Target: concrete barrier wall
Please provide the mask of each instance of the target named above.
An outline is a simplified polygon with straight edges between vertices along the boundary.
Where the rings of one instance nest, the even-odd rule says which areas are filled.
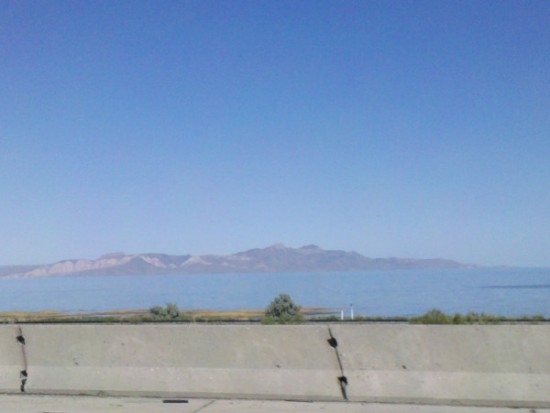
[[[350,400],[363,401],[400,401],[405,402],[521,406],[550,406],[550,327],[533,325],[453,326],[392,325],[344,326],[340,325],[332,327],[333,334],[338,338],[340,355],[348,381],[347,393]]]
[[[18,331],[18,327],[11,325],[0,326],[0,391],[4,393],[15,393],[20,392],[22,380],[21,376],[24,369],[24,362],[22,350],[22,345],[17,341]]]
[[[463,326],[363,325],[343,325],[263,326],[257,325],[22,325],[25,346],[17,342],[18,329],[14,326],[0,326],[0,392],[19,392],[21,387],[22,349],[26,351],[28,376],[24,388],[26,393],[55,394],[87,394],[276,399],[369,401],[543,407],[550,407],[550,326]]]
[[[341,400],[340,390],[336,382],[338,366],[331,347],[327,343],[327,329],[323,327],[304,327],[298,326],[265,328],[261,326],[151,325],[130,326],[116,325],[84,325],[80,326],[60,325],[24,326],[29,365],[29,374],[26,391],[30,393],[58,393],[206,397],[228,397]]]

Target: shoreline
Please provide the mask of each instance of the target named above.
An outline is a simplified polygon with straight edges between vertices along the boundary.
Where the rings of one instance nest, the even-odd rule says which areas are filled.
[[[145,318],[151,315],[150,309],[128,309],[126,310],[118,310],[90,312],[67,313],[54,310],[28,311],[0,311],[0,323],[5,323],[11,321],[36,322],[47,320],[56,320],[60,321],[77,320],[104,322],[106,320],[117,321],[139,321],[135,318]],[[264,309],[215,310],[214,310],[196,309],[197,310],[181,311],[182,320],[154,320],[154,322],[179,321],[185,322],[186,321],[218,320],[237,321],[260,321],[264,314]],[[307,317],[325,316],[331,316],[337,313],[335,310],[321,307],[302,308],[302,314]]]
[[[179,323],[183,324],[196,323],[230,324],[235,323],[261,323],[264,316],[264,309],[218,310],[209,310],[201,309],[185,311],[181,311],[179,316],[173,318],[159,319],[152,316],[150,309],[129,309],[95,312],[66,313],[53,310],[33,311],[0,311],[0,324],[26,323],[31,324],[55,324],[59,323],[74,324],[82,323],[99,324],[148,324]],[[369,323],[386,323],[459,325],[472,324],[484,325],[507,324],[550,324],[550,319],[539,315],[527,315],[516,317],[507,317],[481,313],[456,314],[452,315],[446,314],[437,309],[431,310],[423,315],[415,317],[401,317],[357,316],[352,319],[346,317],[342,320],[339,312],[329,308],[318,307],[302,308],[301,313],[304,317],[303,321],[295,324],[336,323],[354,324]]]

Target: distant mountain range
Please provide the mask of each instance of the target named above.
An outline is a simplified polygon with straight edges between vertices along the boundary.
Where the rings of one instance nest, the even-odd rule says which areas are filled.
[[[291,248],[278,244],[263,249],[259,248],[224,256],[212,255],[193,256],[189,255],[172,255],[151,253],[141,254],[131,254],[117,253],[105,255],[95,260],[82,259],[61,261],[50,265],[0,267],[0,277],[17,278],[83,275],[127,275],[229,273],[299,272],[345,271],[360,270],[439,269],[472,268],[473,266],[446,259],[371,258],[366,257],[356,252],[349,252],[337,250],[324,250],[315,245],[309,245],[298,248]]]

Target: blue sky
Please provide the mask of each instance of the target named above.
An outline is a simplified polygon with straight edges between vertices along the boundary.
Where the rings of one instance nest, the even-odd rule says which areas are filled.
[[[107,252],[230,253],[281,242],[294,247],[314,243],[324,248],[354,250],[371,257],[449,258],[471,263],[550,266],[550,2],[546,1],[132,1],[3,1],[0,12],[0,264],[46,263],[68,258],[94,258]]]

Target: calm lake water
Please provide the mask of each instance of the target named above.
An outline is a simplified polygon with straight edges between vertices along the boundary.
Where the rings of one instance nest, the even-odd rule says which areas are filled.
[[[140,276],[98,276],[20,279],[0,279],[0,311],[31,311],[51,309],[66,312],[89,312],[122,309],[139,309],[174,302],[182,309],[210,309],[219,310],[264,308],[279,292],[289,293],[296,302],[305,307],[329,307],[338,311],[343,306],[348,313],[352,303],[356,314],[374,316],[408,316],[419,315],[435,307],[450,313],[474,311],[510,316],[539,315],[550,317],[550,268],[523,269],[420,270],[305,273],[237,274]]]

